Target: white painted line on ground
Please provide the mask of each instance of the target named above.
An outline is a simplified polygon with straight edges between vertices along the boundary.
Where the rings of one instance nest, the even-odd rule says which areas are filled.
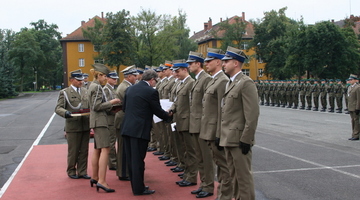
[[[259,146],[255,146],[261,149],[275,153],[283,156],[287,157],[304,162],[310,164],[317,166],[320,168],[324,168],[346,175],[356,178],[360,179],[360,176],[350,173],[340,170],[335,167],[332,167],[324,165],[311,161],[307,160],[294,156],[287,154],[274,150],[265,147]],[[302,170],[297,170],[300,171]],[[306,169],[305,167],[304,169]],[[256,173],[255,171],[254,173]]]
[[[347,166],[342,166],[326,167],[322,167],[306,168],[289,169],[277,170],[263,171],[259,171],[253,172],[254,174],[258,174],[275,173],[287,172],[304,171],[318,170],[329,169],[338,169],[345,168],[360,167],[360,165],[345,165]]]
[[[28,156],[31,152],[34,146],[38,145],[39,142],[45,133],[49,126],[53,120],[54,116],[55,118],[55,113],[53,113],[53,114],[38,136],[37,138],[31,146],[26,154],[20,163],[10,177],[1,189],[0,194],[0,199],[5,192],[14,178],[15,176],[18,172],[22,166],[24,162]]]

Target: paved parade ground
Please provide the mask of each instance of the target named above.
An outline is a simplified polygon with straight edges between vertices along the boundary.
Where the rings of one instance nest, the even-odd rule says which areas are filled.
[[[253,148],[253,170],[257,200],[327,200],[331,199],[354,200],[360,197],[360,141],[348,141],[351,134],[350,116],[346,114],[328,113],[264,106],[260,106],[260,115],[258,127],[256,134],[256,144]],[[132,196],[129,182],[118,181],[114,171],[108,171],[108,184],[117,191],[111,194],[97,193],[95,187],[91,188],[88,180],[81,179],[75,180],[68,178],[66,174],[66,142],[63,129],[64,119],[53,114],[59,92],[45,92],[23,95],[18,98],[0,101],[0,199],[90,199],[180,199],[197,199],[189,193],[199,186],[195,186],[184,188],[179,187],[173,182],[181,180],[150,152],[146,159],[145,182],[152,189],[156,190],[156,194],[145,196]],[[91,175],[91,168],[89,163],[88,175]],[[213,195],[204,199],[216,199]],[[91,142],[90,149],[93,147]]]

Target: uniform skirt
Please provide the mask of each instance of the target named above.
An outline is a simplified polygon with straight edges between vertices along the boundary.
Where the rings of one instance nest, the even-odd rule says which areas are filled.
[[[101,127],[97,128],[94,128],[94,148],[97,149],[105,148],[110,147],[110,130],[106,127]]]

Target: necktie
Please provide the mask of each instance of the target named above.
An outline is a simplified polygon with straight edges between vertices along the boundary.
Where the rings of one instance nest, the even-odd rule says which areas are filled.
[[[80,88],[77,88],[77,93],[80,94]]]

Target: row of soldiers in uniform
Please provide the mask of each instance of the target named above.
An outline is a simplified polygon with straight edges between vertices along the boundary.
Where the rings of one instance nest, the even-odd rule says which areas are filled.
[[[255,83],[241,71],[246,55],[240,50],[229,46],[225,54],[219,49],[208,48],[206,59],[199,53],[191,51],[187,60],[178,60],[171,62],[166,62],[163,66],[156,69],[161,79],[156,86],[161,99],[168,99],[173,103],[169,111],[173,113],[176,129],[172,130],[170,124],[163,122],[153,123],[152,140],[149,144],[149,151],[156,150],[160,160],[166,160],[165,165],[175,167],[170,169],[174,172],[184,172],[180,176],[183,180],[175,182],[181,187],[193,186],[197,184],[199,173],[201,182],[198,189],[191,191],[198,198],[211,197],[214,193],[214,162],[217,166],[217,177],[219,184],[216,199],[227,200],[234,199],[255,199],[255,192],[251,168],[252,156],[251,148],[254,144],[254,137],[257,126],[259,114],[258,95]],[[95,63],[93,72],[95,79],[91,83],[84,80],[84,76],[80,69],[70,73],[70,86],[60,91],[57,105],[55,110],[58,115],[66,118],[65,127],[68,143],[68,158],[67,173],[70,178],[75,179],[81,178],[90,179],[90,185],[108,192],[116,192],[106,184],[106,169],[115,170],[120,180],[130,180],[126,163],[123,139],[120,134],[121,126],[125,113],[121,110],[113,111],[114,106],[123,102],[126,89],[137,83],[140,75],[138,70],[131,66],[122,71],[125,78],[115,90],[115,85],[119,77],[116,72],[111,72],[105,65]],[[94,128],[95,148],[92,160],[93,172],[91,178],[87,173],[87,168],[89,133],[90,128]],[[151,194],[155,191],[145,189],[143,194]],[[195,78],[190,77],[189,72],[195,73]],[[203,70],[204,65],[211,76]],[[82,115],[89,110],[91,115]]]
[[[340,79],[333,80],[333,79],[328,80],[323,79],[319,81],[315,79],[314,80],[309,79],[305,80],[301,80],[299,84],[297,80],[273,80],[255,81],[258,89],[258,93],[261,105],[283,107],[298,109],[303,109],[317,111],[320,109],[320,102],[321,104],[321,112],[325,112],[329,104],[329,108],[328,112],[335,112],[335,101],[337,108],[337,113],[342,113],[343,108],[343,97],[345,100],[345,111],[347,111],[347,90],[350,85],[349,83],[343,84]]]

